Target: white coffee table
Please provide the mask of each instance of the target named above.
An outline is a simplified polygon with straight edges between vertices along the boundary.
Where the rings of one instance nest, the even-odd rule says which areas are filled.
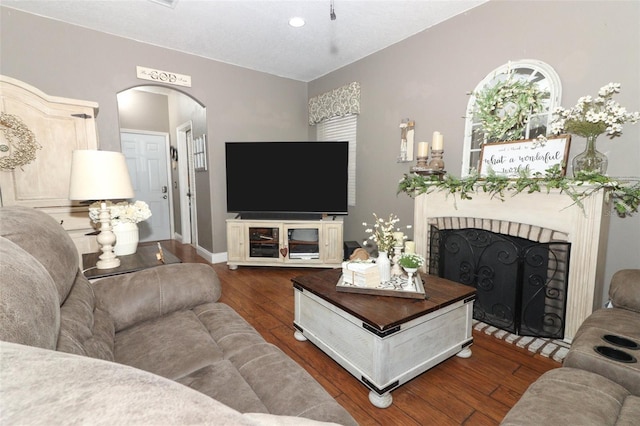
[[[454,355],[465,358],[471,356],[473,303],[476,292],[474,288],[430,275],[422,275],[428,299],[423,300],[338,292],[335,288],[341,273],[340,268],[302,275],[292,279],[295,293],[295,338],[300,341],[309,340],[337,362],[370,389],[369,398],[373,405],[384,409],[392,404],[391,391]]]

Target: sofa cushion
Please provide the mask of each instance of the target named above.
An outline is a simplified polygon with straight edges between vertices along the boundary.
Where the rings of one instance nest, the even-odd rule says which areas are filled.
[[[263,413],[242,414],[219,402],[173,381],[136,369],[115,363],[0,341],[0,357],[3,361],[3,367],[0,371],[0,385],[2,393],[2,423],[18,425],[86,424],[95,425],[223,425],[246,426],[313,426],[327,424],[307,419],[275,416]]]
[[[257,413],[268,413],[269,411],[240,373],[230,361],[223,359],[177,380],[178,382],[197,390],[241,412],[246,413],[250,412]]]
[[[627,309],[635,312],[640,313],[640,269],[624,269],[618,271],[613,275],[609,291],[609,296],[614,307]]]
[[[37,261],[41,263],[48,272],[56,286],[59,297],[59,304],[63,303],[74,283],[79,266],[78,252],[68,233],[51,216],[32,208],[16,206],[9,206],[0,208],[0,232],[2,236],[12,241],[33,256]]]
[[[187,310],[198,305],[217,301],[221,293],[221,288],[218,276],[210,265],[189,263],[182,263],[159,266],[139,271],[133,274],[126,274],[109,277],[97,281],[93,284],[96,297],[96,303],[99,308],[107,312],[113,317],[116,333],[129,327],[176,311]]]
[[[631,425],[633,421],[637,421],[638,417],[631,417],[638,413],[640,400],[632,395],[622,386],[594,373],[573,368],[563,367],[547,371],[530,385],[519,401],[512,407],[503,420],[501,425],[506,426],[568,425],[597,426],[626,424]]]
[[[158,318],[135,325],[117,333],[115,339],[115,361],[151,372],[174,380],[188,375],[222,359],[223,355],[216,343],[192,310],[174,312]]]
[[[12,342],[49,349],[55,349],[60,325],[58,292],[50,275],[41,264],[36,261],[30,254],[8,239],[0,236],[0,295],[0,340]]]
[[[617,421],[616,426],[638,426],[638,419],[640,419],[640,396],[628,396],[621,410]]]
[[[87,279],[78,271],[75,282],[65,302],[60,308],[60,332],[57,350],[112,361],[114,360],[114,339],[115,333],[113,321],[105,311],[96,308],[95,299],[93,288]]]
[[[572,342],[571,348],[563,362],[564,366],[588,370],[608,378],[624,386],[634,395],[640,396],[640,350],[630,350],[610,344],[603,340],[603,336],[609,334],[623,337],[640,344],[640,316],[635,312],[629,310],[616,308],[603,308],[592,313],[582,324],[578,330]],[[603,346],[623,351],[635,357],[637,361],[633,363],[622,362],[609,359],[595,351],[595,346]]]
[[[265,341],[260,334],[235,311],[225,304],[219,302],[196,307],[194,311],[205,326],[223,353],[224,359],[229,361],[240,374],[266,408],[269,413],[288,416],[297,416],[334,422],[342,424],[353,424],[354,420],[342,408],[311,375],[277,347]],[[229,402],[230,407],[243,411],[232,402]]]

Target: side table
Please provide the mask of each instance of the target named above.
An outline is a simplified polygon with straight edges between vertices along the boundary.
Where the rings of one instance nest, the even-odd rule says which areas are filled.
[[[159,251],[157,242],[142,244],[138,246],[136,253],[130,255],[118,256],[121,262],[120,266],[115,268],[103,269],[97,269],[95,266],[101,253],[100,252],[83,254],[82,259],[83,272],[86,278],[90,280],[94,280],[110,276],[129,273],[165,264],[181,263],[180,259],[163,247],[162,248],[164,255],[164,263],[157,259],[156,255]]]

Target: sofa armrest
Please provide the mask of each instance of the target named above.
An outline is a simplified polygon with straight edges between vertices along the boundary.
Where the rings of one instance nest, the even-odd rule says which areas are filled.
[[[618,308],[622,308],[636,312],[640,312],[640,269],[624,269],[616,272],[612,278],[609,291],[609,296],[614,307]]]
[[[114,322],[116,332],[141,322],[160,317],[169,313],[194,307],[203,304],[217,301],[222,293],[219,278],[211,266],[203,264],[191,263],[177,264],[163,265],[129,274],[119,275],[102,279],[93,284],[96,300],[96,307],[109,313]]]

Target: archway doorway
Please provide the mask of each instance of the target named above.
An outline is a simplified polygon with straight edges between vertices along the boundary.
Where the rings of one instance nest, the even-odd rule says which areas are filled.
[[[155,167],[166,168],[170,181],[160,187],[169,201],[170,217],[170,228],[168,232],[171,238],[196,246],[198,242],[197,222],[195,221],[197,204],[195,186],[189,176],[193,176],[193,150],[190,145],[193,131],[206,132],[206,108],[188,95],[178,90],[169,87],[156,85],[144,85],[131,88],[118,93],[118,107],[121,136],[125,133],[135,133],[145,135],[166,135],[167,144],[163,148],[166,152],[164,164],[159,164]],[[188,123],[188,135],[185,131],[185,123]]]

